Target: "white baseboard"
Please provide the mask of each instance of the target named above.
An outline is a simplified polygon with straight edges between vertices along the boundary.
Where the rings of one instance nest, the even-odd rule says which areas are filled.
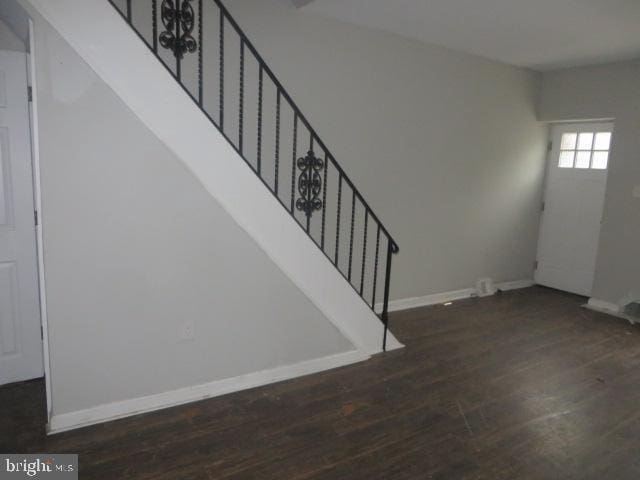
[[[621,307],[617,304],[593,298],[590,298],[588,302],[584,307],[597,312],[606,314],[629,321],[631,324],[635,324],[639,323],[639,319],[635,317],[625,314]]]
[[[598,299],[594,298],[590,298],[588,302],[587,307],[596,311],[607,313],[615,315],[621,314],[619,305],[613,303]]]
[[[503,291],[507,291],[514,290],[531,287],[535,285],[535,281],[531,279],[524,279],[522,280],[512,281],[508,282],[504,282],[496,284],[497,289]]]
[[[404,310],[426,306],[434,305],[472,297],[476,292],[475,288],[468,288],[459,290],[423,296],[390,301],[389,304],[389,311],[391,312]]]
[[[453,301],[470,298],[476,295],[476,288],[467,288],[448,292],[404,299],[389,301],[389,310],[390,312],[410,309],[420,307],[440,304]],[[499,283],[495,285],[498,290],[505,291],[530,287],[535,284],[533,280],[528,279]],[[378,312],[382,306],[378,304]]]
[[[47,427],[47,433],[52,434],[162,409],[226,394],[298,377],[347,365],[366,360],[371,357],[365,353],[355,350],[326,357],[252,373],[244,375],[148,396],[125,400],[98,406],[83,410],[58,415],[54,413]]]

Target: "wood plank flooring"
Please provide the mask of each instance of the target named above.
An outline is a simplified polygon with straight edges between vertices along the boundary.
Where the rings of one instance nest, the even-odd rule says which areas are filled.
[[[460,301],[449,307],[435,306],[393,314],[392,329],[407,348],[378,356],[367,362],[252,390],[49,437],[44,436],[44,389],[42,380],[0,387],[0,452],[55,452],[80,453],[80,479],[230,479],[326,480],[331,479],[640,479],[640,330],[627,322],[581,308],[585,299],[536,286],[487,298]]]

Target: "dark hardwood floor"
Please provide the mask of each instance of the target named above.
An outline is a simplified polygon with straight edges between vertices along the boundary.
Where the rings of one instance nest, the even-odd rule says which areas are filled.
[[[0,452],[63,452],[80,454],[80,479],[276,479],[280,480],[307,479],[637,479],[640,475],[640,330],[627,322],[581,308],[584,298],[536,287],[486,298],[461,301],[453,305],[423,308],[392,315],[393,329],[407,348],[375,357],[368,362],[252,390],[48,437],[43,434],[45,401],[42,380],[0,387]]]

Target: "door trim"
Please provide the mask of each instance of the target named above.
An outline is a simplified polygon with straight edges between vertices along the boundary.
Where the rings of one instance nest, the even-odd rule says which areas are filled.
[[[34,206],[38,217],[36,228],[36,251],[38,267],[38,283],[40,306],[45,384],[47,411],[47,429],[51,419],[52,405],[51,372],[48,327],[44,255],[42,222],[43,216],[41,188],[38,112],[37,78],[36,65],[35,28],[33,20],[29,18],[29,48],[27,52],[28,60],[28,81],[32,90],[32,96],[30,104],[30,123],[32,157]]]

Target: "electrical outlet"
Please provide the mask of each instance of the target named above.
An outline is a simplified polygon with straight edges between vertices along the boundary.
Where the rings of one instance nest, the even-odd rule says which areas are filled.
[[[194,338],[194,324],[192,320],[187,320],[182,324],[181,339],[184,340],[193,340]]]

